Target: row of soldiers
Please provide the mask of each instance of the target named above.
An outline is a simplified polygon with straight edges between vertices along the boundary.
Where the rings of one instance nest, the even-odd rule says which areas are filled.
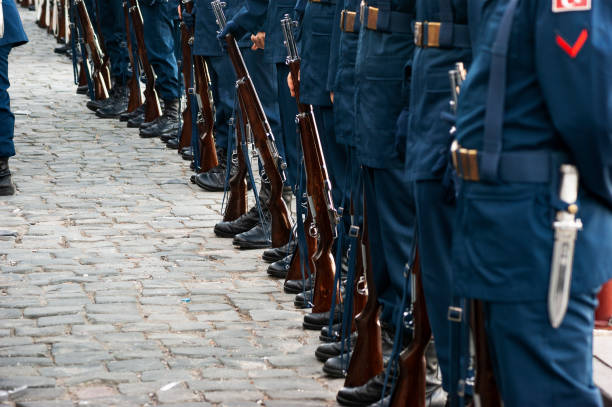
[[[592,328],[598,288],[612,277],[609,255],[612,245],[612,120],[612,6],[606,0],[556,0],[532,2],[524,0],[297,0],[227,0],[227,4],[208,0],[143,0],[139,1],[45,0],[37,2],[41,16],[58,3],[70,12],[72,42],[60,52],[70,52],[82,75],[81,90],[92,98],[86,105],[102,118],[118,118],[139,129],[140,137],[158,137],[192,163],[194,183],[208,191],[228,191],[223,221],[214,226],[216,235],[231,238],[240,249],[263,248],[270,276],[285,278],[285,291],[296,294],[295,306],[313,309],[304,318],[303,328],[321,330],[322,345],[315,351],[327,375],[346,378],[336,400],[343,405],[423,405],[602,406],[601,397],[592,380]],[[246,211],[247,180],[257,204]],[[258,171],[252,171],[250,150],[258,152]],[[146,82],[144,104],[139,82]],[[286,206],[295,203],[295,220]]]

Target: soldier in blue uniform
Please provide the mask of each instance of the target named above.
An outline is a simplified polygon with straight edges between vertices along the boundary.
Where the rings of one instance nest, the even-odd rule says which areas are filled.
[[[609,257],[612,250],[612,187],[608,179],[612,169],[611,118],[611,77],[609,70],[612,60],[611,4],[605,1],[565,0],[531,2],[522,0],[494,0],[485,3],[474,2],[480,21],[471,32],[477,33],[473,61],[461,91],[457,117],[457,138],[453,158],[460,182],[452,252],[455,275],[454,284],[460,294],[482,301],[484,323],[495,377],[505,406],[602,406],[601,397],[592,380],[592,332],[597,289],[612,276]],[[570,289],[549,290],[549,283],[558,270],[571,270],[571,254],[574,238],[564,238],[563,231],[579,229],[575,219],[580,217],[583,227],[577,232]],[[568,250],[559,257],[553,254],[559,242]],[[554,306],[561,298],[568,298],[568,307]],[[565,223],[552,224],[560,217],[565,218]]]
[[[126,39],[123,8],[123,0],[116,0],[102,1],[98,0],[98,5],[100,13],[100,28],[105,42],[105,46],[110,59],[111,76],[113,88],[110,91],[110,97],[99,103],[100,105],[96,112],[96,116],[103,118],[116,118],[127,109],[128,97],[129,95],[127,85],[129,65],[129,58]]]
[[[11,178],[8,162],[9,158],[15,155],[15,150],[13,140],[15,119],[13,114],[10,109],[10,98],[8,93],[8,89],[10,85],[8,75],[8,57],[12,48],[25,44],[28,40],[23,28],[22,23],[15,2],[11,0],[9,1],[1,1],[2,13],[0,17],[0,23],[2,23],[2,30],[0,30],[0,196],[13,195],[15,191]]]
[[[417,235],[423,286],[429,319],[435,340],[435,347],[442,374],[442,384],[445,391],[450,391],[450,325],[447,317],[452,295],[452,275],[451,246],[453,231],[452,227],[455,216],[454,191],[442,182],[447,166],[438,164],[447,160],[449,146],[449,122],[440,119],[443,112],[448,112],[451,98],[449,72],[459,60],[467,66],[471,61],[471,46],[467,20],[467,0],[446,0],[436,1],[416,0],[415,49],[412,65],[412,76],[410,93],[409,120],[400,124],[398,131],[406,134],[406,162],[408,179],[414,183],[414,195],[418,227]]]
[[[178,116],[180,91],[178,67],[175,52],[176,27],[172,16],[177,13],[174,8],[175,2],[164,0],[148,0],[139,2],[144,22],[144,36],[147,55],[156,75],[156,89],[163,102],[163,115],[151,122],[141,126],[140,137],[167,137],[174,136],[178,130]]]
[[[414,39],[411,26],[414,19],[414,0],[400,1],[378,0],[361,4],[360,11],[361,26],[357,50],[355,70],[355,131],[358,161],[363,166],[365,201],[367,212],[368,239],[372,258],[372,269],[382,309],[380,319],[384,329],[391,332],[403,314],[402,297],[406,288],[404,272],[406,264],[412,261],[413,245],[415,234],[415,211],[412,187],[404,175],[404,164],[405,134],[396,131],[396,124],[404,107],[408,105],[410,78],[410,63],[414,49]],[[376,377],[362,387],[340,389],[337,398],[339,402],[351,405],[366,405],[380,399],[385,375]]]
[[[274,64],[276,82],[273,88],[277,93],[272,97],[278,102],[280,118],[280,129],[278,133],[274,133],[277,148],[279,153],[287,165],[285,172],[287,185],[292,187],[297,184],[299,165],[298,148],[297,144],[299,140],[297,136],[295,119],[297,112],[295,101],[291,98],[286,82],[288,68],[285,63],[286,54],[280,22],[285,14],[292,14],[295,4],[294,0],[247,0],[243,6],[227,24],[226,32],[230,32],[239,37],[247,33],[257,33],[252,37],[255,41],[255,48],[263,48],[263,62],[267,64]],[[214,230],[227,230],[231,229],[242,230],[239,226],[243,224],[244,218],[239,221],[228,224],[218,224]],[[272,249],[280,257],[284,257],[288,251],[288,246]],[[276,264],[270,267],[284,267],[288,260],[281,264]],[[257,87],[258,93],[262,90]],[[296,246],[290,242],[291,247]]]

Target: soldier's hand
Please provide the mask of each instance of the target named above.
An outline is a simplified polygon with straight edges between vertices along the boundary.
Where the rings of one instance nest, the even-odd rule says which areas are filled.
[[[257,34],[253,35],[251,35],[251,40],[253,43],[251,50],[264,49],[265,45],[265,39],[266,33],[264,32],[258,32]]]
[[[287,77],[287,83],[292,97],[295,97],[294,86],[294,85],[291,73],[289,73]],[[301,72],[302,71],[298,71],[298,81],[300,80]]]
[[[333,105],[334,101],[334,92],[330,92],[330,99]]]

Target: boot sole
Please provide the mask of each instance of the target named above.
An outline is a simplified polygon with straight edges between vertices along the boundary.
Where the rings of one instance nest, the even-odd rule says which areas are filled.
[[[377,401],[369,402],[357,402],[347,399],[343,398],[340,394],[337,394],[336,399],[337,402],[343,406],[353,407],[357,407],[368,406],[376,402]]]
[[[339,371],[335,369],[331,369],[327,368],[328,367],[324,365],[322,369],[325,374],[329,377],[334,378],[345,378],[346,376],[346,371]]]
[[[262,245],[254,244],[250,244],[233,243],[234,247],[235,247],[241,250],[250,250],[263,249],[270,248],[271,244]]]
[[[284,285],[283,288],[284,292],[288,294],[298,294],[303,292],[304,291],[310,291],[310,289],[306,290],[298,289],[291,288]]]
[[[268,269],[267,272],[268,275],[272,277],[282,279],[286,278],[286,277],[288,273],[287,271],[282,271],[272,270]]]
[[[269,263],[273,263],[280,260],[284,258],[286,256],[278,256],[278,257],[267,255],[264,253],[262,256],[262,260]]]
[[[320,335],[318,339],[322,342],[328,343],[337,342],[341,340],[340,336],[336,336],[332,337],[330,336]]]
[[[332,355],[327,353],[321,352],[317,349],[316,351],[315,349],[315,357],[321,362],[325,362],[329,359],[339,356],[339,354],[336,354]],[[325,370],[324,367],[323,370]]]
[[[11,196],[15,194],[15,187],[13,186],[9,186],[11,187],[4,187],[0,188],[0,196]]]
[[[225,232],[215,229],[214,232],[217,237],[226,238],[233,238],[238,234],[241,232],[234,234],[233,234],[229,232]]]
[[[314,324],[310,323],[304,321],[302,325],[303,327],[303,329],[310,330],[319,330],[319,331],[325,326],[327,326],[327,324],[323,325]]]

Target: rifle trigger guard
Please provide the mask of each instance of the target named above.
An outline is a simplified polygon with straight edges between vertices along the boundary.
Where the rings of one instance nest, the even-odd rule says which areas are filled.
[[[318,230],[315,224],[314,223],[310,225],[309,231],[309,235],[314,238],[318,238],[319,232],[318,234]]]

